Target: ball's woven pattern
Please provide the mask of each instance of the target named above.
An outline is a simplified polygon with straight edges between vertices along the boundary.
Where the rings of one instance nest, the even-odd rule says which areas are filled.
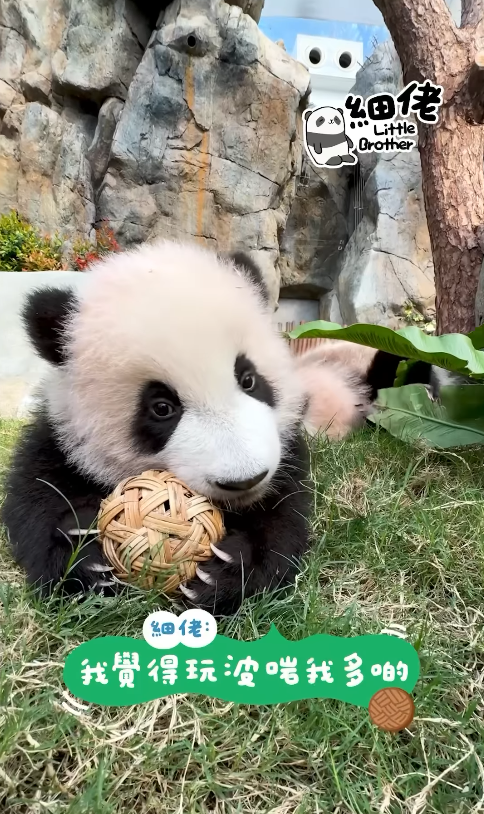
[[[127,479],[120,483],[113,493],[102,502],[98,522],[104,555],[112,566],[117,577],[125,582],[134,582],[143,587],[151,587],[156,583],[166,593],[173,593],[181,583],[193,577],[198,563],[207,560],[212,556],[211,543],[216,544],[224,537],[223,515],[207,498],[191,491],[184,483],[169,472],[147,471],[137,477]]]
[[[404,690],[398,687],[388,687],[380,690],[373,695],[369,703],[369,710],[370,718],[374,724],[380,728],[389,732],[396,732],[402,730],[413,720],[414,714],[414,703],[412,697]]]

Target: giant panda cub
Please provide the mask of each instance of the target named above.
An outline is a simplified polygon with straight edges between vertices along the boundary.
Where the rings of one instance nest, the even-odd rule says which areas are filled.
[[[274,326],[260,272],[243,254],[225,259],[197,246],[162,242],[112,256],[92,266],[80,294],[53,288],[40,289],[29,295],[22,316],[33,347],[52,367],[42,389],[42,404],[18,444],[7,483],[2,519],[7,528],[14,557],[27,573],[28,581],[47,594],[60,582],[67,593],[93,591],[109,593],[118,590],[97,540],[88,537],[74,563],[69,564],[81,530],[94,526],[100,503],[121,480],[149,469],[171,470],[196,491],[206,495],[223,508],[227,535],[213,550],[214,555],[182,589],[189,601],[218,615],[236,611],[245,596],[292,583],[309,542],[307,518],[310,502],[307,447],[301,432],[303,419],[311,432],[320,429],[332,437],[340,437],[357,425],[368,407],[377,366],[373,357],[357,370],[346,359],[327,348],[322,357],[320,349],[308,359],[297,360]],[[353,354],[362,351],[352,344]]]
[[[33,347],[53,368],[43,387],[43,403],[19,443],[8,479],[2,515],[16,561],[26,570],[28,581],[47,593],[62,580],[65,592],[117,590],[97,540],[88,540],[67,575],[68,561],[79,542],[73,508],[82,530],[93,526],[101,501],[121,480],[149,469],[171,470],[187,484],[223,507],[227,534],[210,559],[183,589],[190,602],[218,614],[235,611],[244,597],[293,582],[300,558],[308,547],[307,451],[300,428],[304,397],[289,348],[273,326],[260,271],[243,255],[224,259],[197,246],[162,242],[115,255],[92,266],[80,294],[49,288],[31,293],[22,316]]]
[[[363,426],[374,409],[374,404],[379,389],[392,387],[401,357],[342,340],[322,339],[317,347],[304,353],[295,360],[296,371],[307,399],[303,421],[306,431],[311,435],[321,434],[332,440],[341,440],[355,430]]]

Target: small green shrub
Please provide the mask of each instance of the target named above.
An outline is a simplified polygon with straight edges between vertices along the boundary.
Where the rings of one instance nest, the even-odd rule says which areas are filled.
[[[62,241],[59,236],[42,236],[38,230],[19,216],[18,212],[13,211],[7,214],[0,215],[0,271],[27,271],[60,270],[64,268],[62,261]]]

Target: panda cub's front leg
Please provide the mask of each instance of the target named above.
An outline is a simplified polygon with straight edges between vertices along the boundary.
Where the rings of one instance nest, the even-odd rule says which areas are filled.
[[[112,594],[116,587],[109,565],[105,561],[95,533],[89,535],[88,530],[94,528],[101,500],[105,495],[99,487],[86,479],[71,466],[58,446],[46,417],[41,412],[30,426],[26,428],[14,454],[14,458],[6,483],[6,497],[1,510],[1,520],[5,524],[14,560],[26,571],[28,583],[45,595],[51,593],[57,585],[63,593],[76,594],[91,590]]]
[[[86,502],[81,498],[81,506],[76,499],[73,504],[75,514],[71,511],[62,514],[56,529],[55,540],[59,551],[64,560],[61,578],[61,588],[63,593],[71,594],[84,593],[91,591],[107,596],[112,596],[117,593],[119,584],[112,574],[113,569],[106,561],[103,555],[99,541],[99,536],[97,528],[97,516],[99,509],[100,501],[96,497]]]
[[[230,529],[223,541],[212,548],[214,557],[197,567],[197,576],[181,588],[190,603],[215,615],[227,615],[237,611],[244,599],[264,591],[272,591],[293,584],[299,569],[300,557],[308,548],[306,524],[300,519],[301,523],[293,518],[290,526],[286,523],[278,523],[276,518],[265,515],[262,522],[255,522],[253,531]]]
[[[300,567],[300,560],[309,547],[309,536],[308,523],[309,505],[308,492],[300,482],[289,476],[277,492],[252,508],[225,514],[226,537],[218,544],[212,547],[214,557],[197,567],[197,576],[181,588],[190,604],[203,608],[215,615],[227,615],[237,611],[244,599],[264,591],[272,591],[293,584]]]
[[[261,591],[264,587],[254,570],[253,551],[253,543],[245,532],[232,531],[227,534],[223,541],[216,546],[212,544],[213,558],[197,567],[196,577],[180,587],[190,604],[204,609],[215,615],[233,614],[242,603],[244,597],[257,593],[256,583]]]

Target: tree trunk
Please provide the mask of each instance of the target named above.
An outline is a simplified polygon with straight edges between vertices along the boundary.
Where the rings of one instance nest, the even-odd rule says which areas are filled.
[[[444,88],[444,103],[439,112],[439,123],[428,125],[418,122],[423,191],[435,271],[437,326],[437,333],[468,332],[475,326],[475,299],[484,251],[476,235],[484,224],[484,0],[463,0],[461,29],[456,27],[444,0],[373,0],[383,15],[402,63],[404,83],[429,81]]]
[[[483,253],[476,237],[475,228],[484,222],[484,127],[470,124],[452,107],[446,107],[442,112],[439,123],[433,127],[419,127],[419,143],[422,167],[423,191],[435,271],[437,321],[438,333],[469,332],[475,327],[475,300]]]

